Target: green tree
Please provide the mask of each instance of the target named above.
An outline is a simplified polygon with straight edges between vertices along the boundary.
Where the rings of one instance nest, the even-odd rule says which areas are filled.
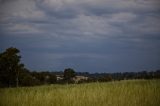
[[[66,80],[68,84],[69,80],[70,82],[72,78],[75,77],[75,71],[73,69],[69,68],[68,68],[64,70],[64,80]]]
[[[20,51],[16,48],[11,47],[7,49],[6,50],[6,51],[2,53],[0,53],[0,82],[2,86],[17,86],[18,88],[19,84],[19,74],[22,69],[23,71],[24,65],[20,63],[20,60],[21,56],[19,55]]]
[[[49,84],[53,84],[57,82],[56,76],[55,75],[50,73],[49,75],[49,79],[48,77],[47,81]]]
[[[32,76],[31,72],[27,69],[25,67],[21,72],[20,70],[19,77],[19,85],[22,86],[31,86],[40,85],[40,82],[36,77]]]

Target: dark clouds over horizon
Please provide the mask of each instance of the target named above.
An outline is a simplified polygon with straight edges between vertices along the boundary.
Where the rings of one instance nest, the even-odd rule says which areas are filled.
[[[110,72],[152,70],[160,69],[160,1],[158,0],[0,0],[0,52],[4,51],[7,48],[13,46],[20,49],[23,63],[31,70],[62,70],[69,67],[73,68],[77,71],[100,72]]]

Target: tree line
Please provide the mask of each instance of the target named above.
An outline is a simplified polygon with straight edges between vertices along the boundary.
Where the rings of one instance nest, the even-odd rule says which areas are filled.
[[[21,63],[21,59],[20,52],[17,48],[11,47],[7,49],[4,52],[0,53],[0,87],[12,87],[27,86],[31,86],[49,84],[56,84],[54,83],[63,84],[74,83],[74,82],[73,78],[76,76],[84,76],[89,78],[86,80],[80,80],[79,83],[94,82],[96,81],[103,82],[118,80],[118,81],[122,80],[133,79],[159,79],[160,77],[160,70],[153,71],[147,72],[149,71],[136,72],[132,72],[114,73],[97,73],[91,74],[87,72],[75,72],[75,70],[71,68],[64,69],[64,71],[58,72],[40,71],[42,72],[36,71],[31,71],[27,69],[23,63]],[[61,76],[62,78],[63,79],[59,80],[56,78]]]

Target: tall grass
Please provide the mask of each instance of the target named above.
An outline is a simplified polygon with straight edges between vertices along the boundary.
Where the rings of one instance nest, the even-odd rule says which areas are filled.
[[[121,81],[117,82],[99,83],[78,84],[77,86],[76,84],[70,85],[54,85],[46,86],[32,87],[12,88],[0,89],[0,106],[160,106],[160,80],[134,80],[130,81]]]

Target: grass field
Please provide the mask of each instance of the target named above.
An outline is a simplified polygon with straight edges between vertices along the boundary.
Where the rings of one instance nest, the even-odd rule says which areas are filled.
[[[95,83],[81,84],[75,85],[77,84],[67,85],[53,85],[43,86],[33,87],[11,88],[0,89],[0,106],[160,106],[160,80],[131,80],[129,81],[122,81],[103,83]]]

